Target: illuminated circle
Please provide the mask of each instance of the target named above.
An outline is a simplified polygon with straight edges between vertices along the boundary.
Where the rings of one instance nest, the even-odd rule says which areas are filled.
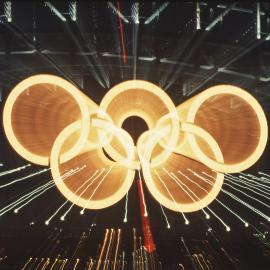
[[[23,157],[29,161],[36,164],[43,165],[49,165],[49,156],[38,155],[28,150],[26,146],[19,141],[15,134],[12,122],[12,115],[13,107],[18,97],[25,91],[29,88],[36,85],[43,84],[49,84],[54,85],[63,89],[73,98],[77,105],[81,114],[81,123],[80,121],[81,130],[80,135],[75,145],[66,152],[61,156],[61,162],[65,162],[75,156],[80,150],[84,144],[88,135],[89,131],[90,125],[88,117],[88,108],[86,103],[82,95],[78,89],[73,85],[67,81],[59,77],[51,75],[36,75],[28,78],[24,80],[17,84],[8,97],[4,107],[3,118],[3,124],[6,135],[10,143],[17,152]]]
[[[203,152],[198,144],[194,135],[189,133],[187,135],[190,145],[199,161],[214,170],[219,172],[230,173],[239,172],[244,170],[252,166],[259,158],[262,154],[265,148],[267,142],[268,134],[268,130],[267,121],[264,113],[260,105],[254,97],[247,92],[238,87],[230,85],[219,85],[210,88],[202,92],[195,97],[189,110],[186,121],[190,123],[194,123],[196,116],[196,114],[204,102],[206,102],[209,98],[220,95],[224,94],[228,94],[236,96],[241,99],[245,101],[253,110],[256,115],[259,124],[260,130],[259,139],[255,149],[246,159],[240,162],[229,164],[214,160],[210,158]],[[211,125],[211,119],[209,119],[210,123]]]
[[[63,145],[66,140],[74,133],[80,130],[80,123],[78,122],[73,123],[64,129],[59,135],[55,141],[51,153],[50,162],[52,175],[54,179],[56,185],[59,190],[68,200],[77,205],[84,208],[93,209],[100,209],[108,207],[116,203],[123,198],[130,188],[134,179],[135,171],[130,169],[125,169],[129,166],[128,162],[134,160],[134,147],[130,148],[130,142],[132,140],[128,133],[123,130],[119,129],[113,129],[111,124],[103,120],[96,119],[92,121],[92,128],[102,128],[107,131],[110,130],[113,134],[115,136],[119,138],[119,141],[123,146],[126,152],[127,156],[122,162],[124,167],[123,166],[122,171],[126,171],[125,179],[123,180],[123,184],[110,196],[97,200],[89,198],[85,198],[81,197],[72,190],[70,190],[66,181],[68,182],[68,180],[63,180],[59,169],[59,156]],[[101,150],[101,148],[97,149],[94,149],[90,147],[84,147],[83,152],[98,151],[98,156],[103,159],[106,164],[112,167],[115,165],[119,166],[121,163],[108,160],[104,155]],[[102,169],[101,165],[98,169]],[[86,178],[90,178],[88,174]],[[91,167],[91,164],[86,164]],[[76,160],[76,156],[74,159]]]
[[[151,166],[156,166],[168,158],[173,150],[178,141],[179,133],[179,118],[174,104],[166,92],[157,86],[149,82],[140,80],[132,80],[123,82],[115,86],[108,92],[106,94],[102,100],[100,106],[105,112],[109,114],[117,127],[121,127],[126,118],[133,116],[137,116],[142,118],[150,129],[154,128],[157,124],[160,118],[165,115],[170,115],[169,119],[171,120],[169,138],[167,138],[167,146],[151,160]],[[110,156],[110,148],[114,146],[112,145],[105,148]],[[137,163],[136,167],[140,167],[140,162],[137,158],[136,163]]]
[[[202,209],[211,203],[216,197],[219,193],[223,184],[224,174],[216,172],[216,178],[211,189],[204,197],[197,201],[189,203],[179,203],[168,198],[161,193],[157,187],[152,177],[152,174],[155,169],[152,169],[149,165],[149,161],[151,158],[151,153],[158,141],[162,139],[163,134],[155,130],[150,130],[142,135],[139,142],[140,148],[140,152],[142,169],[146,185],[147,185],[148,189],[155,199],[164,206],[174,211],[181,212],[193,212]],[[188,133],[192,133],[204,140],[210,147],[214,155],[218,162],[223,162],[223,157],[218,145],[214,139],[210,134],[198,127],[187,123],[184,123],[182,126],[183,131]]]

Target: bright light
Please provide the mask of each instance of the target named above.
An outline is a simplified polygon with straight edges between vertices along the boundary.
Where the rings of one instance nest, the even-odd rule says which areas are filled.
[[[227,232],[231,231],[230,227],[228,226],[227,225],[226,230]]]
[[[77,2],[75,1],[73,1],[69,3],[69,14],[71,18],[72,21],[76,21],[77,17]]]
[[[59,9],[55,9],[57,8],[49,2],[44,2],[45,7],[49,7],[52,13],[54,13],[54,15],[55,15],[61,20],[64,22],[66,22],[66,18],[57,10]]]
[[[129,23],[128,19],[110,2],[108,2],[109,7],[112,8],[112,11],[113,9],[114,13],[118,14],[121,19],[126,23]]]
[[[160,6],[154,13],[145,20],[144,24],[148,24],[152,21],[157,17],[158,17],[163,10],[169,5],[169,2],[166,2]]]
[[[12,6],[11,1],[5,1],[4,4],[4,12],[8,22],[12,22]]]

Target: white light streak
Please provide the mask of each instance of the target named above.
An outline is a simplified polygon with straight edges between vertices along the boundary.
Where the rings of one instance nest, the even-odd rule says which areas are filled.
[[[44,2],[45,7],[46,7],[50,8],[51,12],[58,17],[61,21],[65,22],[67,21],[65,17],[61,14],[55,6],[49,2],[45,1],[47,2]]]
[[[235,216],[242,222],[243,222],[246,227],[247,222],[239,215],[223,203],[220,200],[216,198],[216,201],[219,203],[226,209]],[[186,179],[190,181],[194,184],[198,186],[201,190],[204,190],[207,194],[208,192],[208,191],[200,185],[195,181],[194,181],[187,176],[183,173],[180,171],[177,172],[186,178]],[[210,219],[210,217],[207,213],[206,218],[206,219]]]
[[[19,182],[20,182],[27,179],[32,177],[43,173],[48,171],[49,170],[51,169],[44,169],[39,171],[26,176],[12,181],[6,184],[0,185],[0,189],[1,189],[16,183]]]
[[[95,181],[95,180],[99,178],[99,176],[103,173],[105,169],[103,168],[99,173],[99,170],[96,170],[92,176],[87,180],[76,190],[75,194],[79,191],[88,183],[89,183],[90,180],[91,182],[91,183],[87,185],[85,189],[80,193],[78,199],[75,200],[77,201],[71,204],[71,205],[61,218],[61,220],[64,220],[66,216],[71,210],[75,204],[75,203],[79,201],[81,197],[89,188]],[[98,174],[96,177],[97,172]]]
[[[0,177],[5,175],[10,174],[14,172],[20,171],[26,168],[31,166],[31,164],[29,164],[13,169],[2,172],[0,172]]]
[[[251,210],[262,217],[268,221],[270,221],[270,218],[259,210],[247,203],[240,199],[230,192],[221,188],[222,192],[223,192],[238,202],[244,205]],[[201,179],[210,185],[213,185],[213,183],[206,178],[193,171],[189,169],[188,170],[190,171],[197,177]],[[213,177],[208,175],[204,172],[202,173],[208,176],[213,178]]]
[[[59,206],[55,212],[46,220],[45,224],[48,225],[52,219],[56,216],[59,211],[70,201],[68,200],[66,200],[63,204]],[[75,192],[75,194],[82,188],[83,184],[80,187],[79,186]],[[63,216],[61,216],[60,220],[63,221],[64,221],[65,217]],[[97,172],[96,170],[95,174]],[[48,224],[46,224],[47,222]]]
[[[176,207],[177,208],[178,208],[175,200],[170,191],[162,179],[157,171],[158,170],[154,170],[155,173],[159,180],[162,184],[171,198],[174,203]],[[185,224],[188,225],[191,223],[189,221],[186,217],[184,213],[179,210],[179,213],[181,213],[185,221]]]
[[[113,2],[108,2],[109,7],[114,11],[114,13],[118,14],[118,15],[125,23],[129,23],[128,19],[111,3]]]
[[[144,207],[144,216],[147,217],[148,215],[148,213],[146,205],[144,193],[142,184],[142,180],[140,170],[138,171],[139,173],[139,183],[141,188],[142,194],[142,199]]]
[[[123,221],[125,223],[127,223],[128,219],[127,221],[128,207],[128,192],[126,193],[125,204],[125,213]]]
[[[107,176],[111,171],[113,167],[111,166],[108,170],[104,175],[97,186],[96,187],[93,192],[89,198],[87,203],[86,205],[82,210],[82,212],[83,210],[84,212],[87,207],[90,201],[95,194],[98,189],[102,183],[103,183]]]
[[[170,229],[171,228],[170,224],[168,220],[168,218],[164,210],[162,205],[160,203],[160,205],[163,215],[165,218],[167,226],[167,229]]]
[[[164,10],[169,4],[169,2],[166,2],[160,6],[157,10],[153,12],[153,14],[148,17],[145,21],[144,24],[148,24],[154,20],[155,18],[159,16],[162,11],[164,11]]]

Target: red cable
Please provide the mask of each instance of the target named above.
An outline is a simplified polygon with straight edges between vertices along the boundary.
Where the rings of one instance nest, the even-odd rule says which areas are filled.
[[[117,1],[118,15],[120,30],[121,39],[122,55],[123,62],[125,65],[126,61],[126,53],[124,43],[124,38],[123,31],[122,22],[120,16],[120,2],[119,0]]]

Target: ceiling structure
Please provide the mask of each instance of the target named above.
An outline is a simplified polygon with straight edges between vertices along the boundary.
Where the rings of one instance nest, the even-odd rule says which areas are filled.
[[[119,15],[117,2],[95,1],[52,1],[48,2],[30,1],[13,1],[10,6],[8,1],[0,4],[0,95],[2,108],[7,97],[13,87],[23,79],[36,74],[52,74],[62,77],[76,85],[79,89],[98,103],[109,90],[118,83],[130,79],[146,80],[156,84],[166,91],[173,101],[178,104],[213,85],[222,84],[232,84],[243,88],[256,97],[269,119],[270,53],[270,4],[266,2],[256,3],[251,1],[235,2],[218,1],[202,2],[185,1],[163,2],[120,2],[120,11]],[[145,192],[152,229],[162,257],[174,259],[183,247],[178,247],[182,235],[190,239],[204,238],[209,229],[200,213],[189,214],[190,225],[186,226],[178,214],[165,210],[171,226],[170,230],[166,230],[166,222],[160,207],[149,194]],[[79,208],[75,209],[64,223],[56,219],[52,225],[63,227],[75,235],[83,229],[97,223],[97,235],[101,236],[105,227],[120,227],[128,232],[134,227],[140,228],[141,224],[136,186],[134,184],[129,193],[128,222],[123,224],[125,204],[124,199],[111,208],[97,211],[89,211],[83,216],[79,216]],[[45,220],[63,200],[60,194],[53,190],[17,215],[10,214],[0,218],[0,226],[5,234],[16,234],[22,227],[27,231],[31,222],[41,226],[34,229],[42,233]],[[257,241],[251,228],[246,229],[214,202],[211,207],[231,224],[232,231],[229,235],[216,220],[207,221],[216,233],[225,243],[235,237],[235,245]],[[26,164],[24,160],[16,155],[9,145],[1,127],[0,162],[6,170]],[[270,226],[241,206],[228,200],[224,195],[220,193],[219,198],[241,213],[260,231],[268,231]],[[14,189],[8,189],[2,194],[0,204],[44,180],[37,176]],[[249,171],[254,174],[261,170],[269,174],[269,144],[261,158]],[[39,166],[32,166],[30,170],[39,169]],[[48,172],[45,177],[51,178]],[[167,248],[163,248],[168,241]],[[241,254],[240,247],[237,254]]]

